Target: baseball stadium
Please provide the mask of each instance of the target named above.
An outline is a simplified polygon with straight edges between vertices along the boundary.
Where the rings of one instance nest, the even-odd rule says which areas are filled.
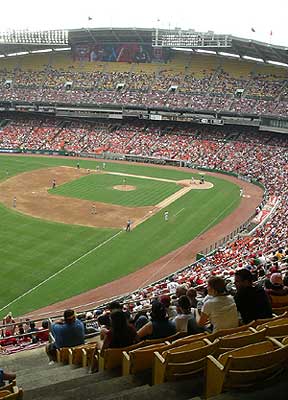
[[[87,399],[97,396],[102,399],[145,399],[152,396],[173,399],[257,399],[286,398],[288,355],[288,247],[287,239],[288,119],[288,48],[230,35],[176,29],[106,28],[84,29],[33,31],[13,31],[0,34],[0,231],[2,286],[0,302],[1,326],[0,349],[0,397],[13,399],[47,399]],[[32,365],[37,365],[39,376],[31,372]]]

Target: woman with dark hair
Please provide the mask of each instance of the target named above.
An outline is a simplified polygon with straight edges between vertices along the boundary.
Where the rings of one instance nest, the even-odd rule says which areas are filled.
[[[227,294],[225,281],[222,277],[212,276],[208,279],[208,293],[209,297],[204,303],[201,311],[201,315],[197,325],[204,327],[209,320],[213,327],[213,332],[223,329],[238,327],[239,323],[238,318],[237,308],[234,300],[232,296]]]
[[[174,323],[168,319],[167,313],[164,304],[158,301],[153,301],[152,305],[151,316],[151,321],[147,322],[142,328],[137,331],[138,339],[153,339],[164,338],[172,335],[176,333],[176,328]]]
[[[126,347],[131,345],[136,342],[137,334],[135,329],[132,325],[128,323],[127,316],[124,312],[120,310],[115,311],[111,312],[110,317],[111,323],[111,327],[106,333],[102,347],[102,350],[109,348],[117,348]]]

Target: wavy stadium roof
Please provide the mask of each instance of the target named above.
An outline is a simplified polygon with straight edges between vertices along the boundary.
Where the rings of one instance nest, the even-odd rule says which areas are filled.
[[[178,28],[171,30],[149,28],[114,28],[87,28],[75,29],[61,32],[67,32],[66,41],[61,43],[56,41],[35,43],[32,35],[30,40],[23,40],[23,36],[20,31],[13,31],[4,34],[0,34],[0,57],[5,57],[13,55],[21,55],[29,54],[36,51],[56,51],[67,50],[74,45],[89,43],[115,44],[120,43],[140,43],[143,45],[157,45],[170,48],[176,51],[184,51],[194,53],[203,53],[238,59],[250,60],[255,62],[266,63],[288,67],[288,47],[272,45],[272,44],[236,37],[231,35],[217,34],[211,31],[203,33],[192,30],[185,31]],[[29,36],[29,32],[24,33]],[[52,33],[57,31],[47,31]]]

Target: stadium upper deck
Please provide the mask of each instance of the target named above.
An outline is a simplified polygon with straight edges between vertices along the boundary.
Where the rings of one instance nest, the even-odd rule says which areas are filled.
[[[144,109],[154,110],[161,109],[167,110],[181,109],[191,116],[183,116],[187,122],[195,112],[201,114],[200,122],[208,114],[213,118],[219,119],[219,114],[250,116],[250,125],[255,125],[255,117],[277,118],[276,122],[266,121],[266,125],[283,132],[288,129],[287,122],[277,123],[279,117],[286,119],[288,110],[288,57],[286,48],[225,35],[217,35],[212,32],[202,33],[191,31],[171,31],[147,29],[85,29],[69,31],[66,35],[50,34],[50,43],[40,38],[35,44],[35,37],[29,37],[23,33],[2,39],[0,46],[0,98],[3,103],[4,111],[11,111],[11,102],[20,109],[22,104],[33,103],[32,107],[25,111],[38,111],[41,104],[52,106],[50,111],[57,114],[57,106],[61,103],[68,106],[110,107],[122,110],[131,106],[139,109],[138,118],[163,119],[163,115],[159,116],[144,115]],[[13,50],[14,57],[7,54]],[[259,118],[257,126],[262,125]]]

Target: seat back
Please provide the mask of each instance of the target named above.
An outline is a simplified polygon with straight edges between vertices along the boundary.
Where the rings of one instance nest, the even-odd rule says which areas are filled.
[[[66,348],[64,347],[56,350],[57,362],[60,363],[67,364],[69,361],[69,349],[68,347]]]
[[[122,374],[125,375],[132,374],[136,374],[144,370],[152,368],[154,355],[154,352],[158,352],[160,353],[173,347],[173,344],[167,344],[162,342],[162,343],[152,345],[143,347],[127,352],[123,352],[122,369]]]
[[[69,349],[69,355],[68,357],[70,366],[71,365],[82,365],[83,367],[83,350],[94,349],[96,348],[97,344],[97,342],[91,342],[86,344],[74,347]]]
[[[264,381],[272,378],[283,370],[283,366],[288,360],[288,346],[284,346],[275,339],[271,339],[226,352],[219,356],[218,360],[214,357],[210,355],[207,356],[206,367],[206,371],[205,394],[206,398],[216,396],[226,389],[246,387],[253,386],[260,383],[262,385]]]
[[[207,340],[208,339],[212,342],[217,338],[229,335],[236,333],[248,331],[249,327],[253,325],[253,321],[252,323],[240,326],[241,327],[226,329],[222,329],[216,332],[212,333],[207,336]]]
[[[270,379],[276,375],[283,371],[283,366],[288,360],[288,346],[283,346],[285,347],[274,349],[275,348],[256,354],[251,354],[242,356],[236,353],[228,356],[225,368],[226,375],[225,378],[224,387],[228,388],[237,387],[244,387],[254,385],[260,382],[263,383],[263,380]]]
[[[267,326],[266,329],[266,336],[269,336],[278,338],[282,338],[288,335],[288,323],[286,324],[277,325],[271,326]]]
[[[241,332],[234,334],[225,336],[218,339],[219,341],[219,346],[218,353],[220,354],[229,351],[229,350],[238,348],[263,341],[265,337],[266,333],[266,329],[261,329],[263,330],[254,332],[250,330]]]
[[[272,310],[273,314],[278,315],[276,316],[281,316],[283,314],[287,314],[288,312],[288,306],[284,306],[286,307],[272,307]]]
[[[254,328],[258,331],[259,331],[267,327],[277,326],[282,325],[287,325],[288,323],[288,318],[286,317],[282,318],[274,318],[269,321],[266,322],[258,325]]]
[[[120,348],[109,348],[105,349],[102,353],[99,349],[98,354],[98,365],[99,371],[107,369],[112,369],[120,367],[122,364],[122,355],[123,351],[129,352],[130,351],[140,347],[143,347],[144,343],[143,342],[139,342],[139,343],[131,345],[131,346]]]
[[[161,358],[159,358],[157,353],[155,353],[153,377],[153,383],[161,383],[168,381],[178,380],[180,378],[186,378],[204,369],[205,365],[206,357],[209,354],[214,354],[218,347],[218,343],[216,340],[213,344],[205,339],[203,341],[195,342],[171,349],[162,353]],[[155,361],[157,356],[160,362]]]
[[[281,296],[269,295],[269,296],[271,300],[272,308],[287,307],[288,305],[288,295]]]
[[[182,338],[176,339],[178,340],[173,340],[172,343],[173,344],[177,346],[179,345],[186,344],[190,343],[194,341],[198,341],[205,338],[209,338],[209,334],[208,336],[207,333],[201,333],[197,334],[186,336]],[[166,338],[165,340],[167,340]]]

